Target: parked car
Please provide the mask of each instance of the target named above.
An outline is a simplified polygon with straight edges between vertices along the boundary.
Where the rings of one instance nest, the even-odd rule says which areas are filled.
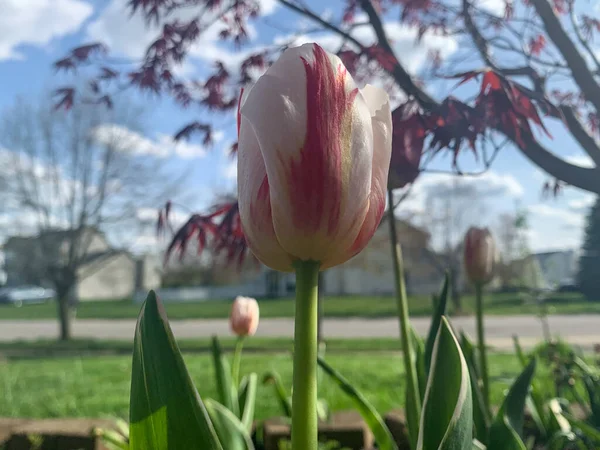
[[[25,304],[43,303],[55,298],[55,292],[54,290],[36,286],[17,286],[11,287],[0,288],[0,304],[5,304],[19,307]]]

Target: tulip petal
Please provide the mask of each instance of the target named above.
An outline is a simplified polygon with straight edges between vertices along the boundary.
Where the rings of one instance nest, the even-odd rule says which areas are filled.
[[[256,84],[242,107],[242,115],[252,122],[264,159],[269,181],[274,228],[281,246],[297,259],[320,261],[324,264],[343,248],[349,248],[356,238],[368,209],[372,156],[372,128],[369,110],[352,79],[337,56],[328,54],[316,44],[307,45],[287,50]]]
[[[273,228],[271,209],[269,184],[263,159],[260,148],[252,127],[246,119],[241,119],[238,158],[238,195],[240,216],[245,237],[251,250],[258,259],[267,266],[280,271],[289,272],[293,270],[290,255],[286,253],[279,244]]]
[[[365,100],[372,118],[373,138],[373,160],[372,165],[371,188],[369,199],[369,208],[359,233],[349,250],[339,259],[331,262],[331,266],[340,264],[360,252],[367,244],[377,229],[385,210],[387,182],[391,155],[392,135],[392,121],[388,95],[381,89],[371,85],[366,85],[361,92]]]

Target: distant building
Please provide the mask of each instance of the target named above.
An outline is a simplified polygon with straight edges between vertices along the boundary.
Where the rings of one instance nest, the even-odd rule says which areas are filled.
[[[544,284],[548,288],[555,288],[562,285],[572,285],[576,283],[576,276],[578,268],[578,253],[574,250],[567,250],[565,251],[557,251],[538,253],[533,255],[539,266]]]
[[[325,270],[323,280],[323,290],[326,295],[389,295],[394,293],[395,285],[388,226],[383,222],[369,243],[361,253],[345,263]],[[444,275],[432,264],[433,253],[429,248],[429,233],[402,220],[397,220],[397,232],[403,255],[407,290],[411,294],[430,294],[438,292]],[[293,273],[283,273],[264,268],[256,275],[261,278],[265,296],[278,297],[295,294],[295,277]],[[250,288],[256,289],[256,281],[247,284]],[[240,290],[243,291],[244,286],[240,284]]]
[[[136,258],[129,252],[111,248],[103,233],[90,227],[84,231],[81,239],[85,239],[87,247],[81,254],[82,261],[77,274],[79,279],[75,294],[78,301],[95,300],[116,300],[131,297],[137,289],[152,289],[160,286],[160,264],[149,257]],[[59,263],[67,260],[70,240],[74,231],[52,230],[33,237],[10,237],[3,246],[4,260],[4,269],[7,285],[38,285],[48,287],[54,287],[46,271],[53,261]]]

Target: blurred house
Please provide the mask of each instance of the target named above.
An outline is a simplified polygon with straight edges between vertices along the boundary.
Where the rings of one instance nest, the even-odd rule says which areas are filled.
[[[388,225],[383,222],[365,249],[353,258],[341,265],[330,268],[323,273],[323,288],[325,295],[389,295],[395,293],[395,285]],[[409,294],[430,294],[438,292],[444,275],[433,262],[436,256],[429,246],[429,233],[403,220],[397,220],[397,230],[398,240],[402,248],[407,290]],[[294,274],[281,273],[264,268],[261,275],[264,280],[267,296],[276,297],[294,294],[295,280]]]
[[[131,297],[137,289],[146,290],[160,286],[160,265],[150,257],[137,258],[127,251],[111,248],[103,233],[93,228],[87,228],[82,233],[80,239],[88,245],[79,245],[78,284],[74,294],[78,300],[116,300]],[[75,230],[51,230],[32,237],[9,237],[3,246],[4,260],[4,270],[6,274],[6,284],[11,286],[26,285],[36,285],[53,288],[52,281],[48,275],[48,268],[54,263],[59,265],[68,258],[69,244]]]
[[[512,261],[504,266],[503,270],[507,271],[505,284],[515,287],[519,287],[533,289],[555,289],[561,286],[574,285],[576,281],[578,254],[575,250],[559,251],[543,252],[532,254],[520,259]]]

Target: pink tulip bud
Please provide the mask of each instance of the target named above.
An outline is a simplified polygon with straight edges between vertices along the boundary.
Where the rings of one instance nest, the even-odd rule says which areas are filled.
[[[466,272],[469,279],[473,284],[487,284],[493,277],[495,261],[495,244],[492,236],[490,232],[487,228],[480,228],[472,227],[466,232],[464,243],[464,259]]]
[[[238,296],[234,301],[231,309],[230,322],[231,329],[233,333],[239,336],[252,336],[256,332],[259,320],[259,307],[256,300],[248,297]]]
[[[238,188],[240,216],[248,245],[258,259],[271,268],[282,271],[292,271],[294,261],[320,261],[322,269],[343,263],[362,250],[375,232],[385,208],[387,179],[391,152],[392,123],[388,96],[382,89],[368,85],[360,91],[339,58],[315,44],[305,44],[285,51],[251,89],[246,89],[240,103],[238,158]]]

